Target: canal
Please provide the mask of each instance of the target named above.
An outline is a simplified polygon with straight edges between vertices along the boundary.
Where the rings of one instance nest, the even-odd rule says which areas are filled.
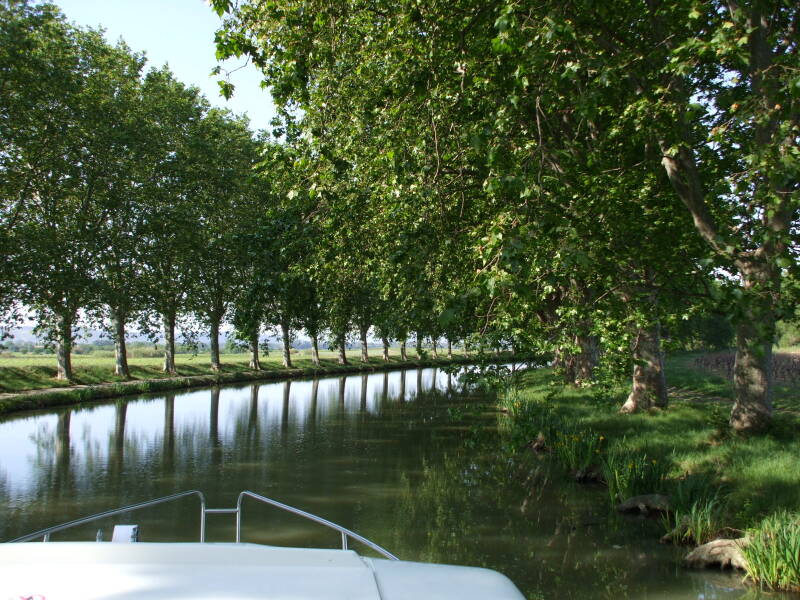
[[[21,414],[0,421],[0,541],[85,515],[189,489],[202,490],[210,507],[233,507],[239,492],[246,489],[313,512],[364,535],[404,559],[490,567],[508,575],[529,598],[754,598],[758,594],[741,586],[738,574],[684,571],[678,564],[682,550],[657,544],[658,522],[626,519],[609,512],[604,489],[569,482],[545,459],[522,463],[504,457],[503,414],[495,410],[492,397],[461,385],[457,376],[434,368],[308,380],[262,383],[122,399],[55,411]],[[337,547],[339,535],[256,502],[244,504],[243,541],[292,546]],[[142,541],[193,541],[199,537],[198,501],[189,499],[124,516],[122,522],[139,524]],[[232,515],[209,515],[207,540],[232,542],[235,529]],[[111,521],[74,529],[52,538],[94,540],[99,527],[110,540]]]

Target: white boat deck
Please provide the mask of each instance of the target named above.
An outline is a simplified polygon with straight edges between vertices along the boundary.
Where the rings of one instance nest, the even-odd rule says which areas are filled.
[[[343,600],[522,600],[523,596],[505,576],[487,569],[363,558],[350,550],[283,548],[250,544],[187,543],[142,543],[124,544],[85,542],[0,544],[0,598],[28,598],[32,600],[151,599],[192,598],[196,599]]]

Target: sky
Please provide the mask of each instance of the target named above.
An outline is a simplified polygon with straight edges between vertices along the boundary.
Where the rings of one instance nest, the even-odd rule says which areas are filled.
[[[149,67],[158,67],[167,63],[177,78],[184,83],[197,86],[213,105],[229,109],[238,114],[247,113],[253,130],[269,128],[269,122],[275,113],[270,94],[259,86],[261,80],[259,71],[250,64],[230,75],[230,80],[236,87],[233,98],[228,102],[219,94],[218,77],[209,74],[218,63],[215,57],[214,33],[221,21],[205,0],[54,0],[70,21],[84,27],[102,27],[109,42],[116,43],[121,37],[133,51],[146,53]],[[234,59],[223,63],[223,68],[230,70],[244,64],[245,60]]]

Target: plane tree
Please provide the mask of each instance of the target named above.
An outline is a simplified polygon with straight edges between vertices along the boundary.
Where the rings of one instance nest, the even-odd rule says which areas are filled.
[[[3,5],[3,35],[13,34],[16,38],[2,51],[3,71],[10,75],[4,81],[10,101],[2,108],[3,138],[2,155],[4,175],[3,194],[9,201],[2,210],[3,239],[25,240],[7,247],[18,287],[14,295],[37,314],[38,330],[56,345],[59,379],[72,379],[71,350],[79,310],[96,306],[97,277],[105,249],[102,243],[110,222],[121,214],[118,193],[132,175],[128,155],[135,143],[127,116],[136,97],[142,60],[123,45],[113,47],[106,43],[99,31],[77,29],[65,23],[62,15],[49,6],[31,6],[26,3]]]
[[[142,326],[153,333],[158,326],[152,319],[159,320],[164,342],[164,372],[176,374],[175,355],[175,334],[179,314],[187,312],[187,295],[192,286],[194,272],[190,260],[199,241],[197,230],[201,223],[198,203],[194,201],[194,195],[201,183],[189,176],[192,171],[191,139],[197,132],[208,106],[196,88],[188,88],[176,80],[166,68],[150,71],[144,79],[143,86],[148,108],[147,125],[151,132],[152,158],[148,172],[142,183],[141,193],[144,200],[142,268],[139,280],[146,297],[148,319],[143,319]]]
[[[243,269],[239,262],[243,254],[238,246],[246,240],[245,230],[255,217],[260,207],[255,203],[253,166],[258,160],[257,146],[248,128],[247,121],[217,109],[211,109],[205,114],[188,143],[188,167],[184,176],[193,184],[190,189],[191,202],[197,207],[197,222],[194,228],[189,260],[190,284],[186,300],[187,309],[199,318],[200,322],[209,329],[211,369],[217,371],[221,369],[219,345],[220,328],[243,283],[241,276]]]

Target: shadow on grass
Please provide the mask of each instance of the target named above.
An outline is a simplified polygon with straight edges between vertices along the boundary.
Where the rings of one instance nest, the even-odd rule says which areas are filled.
[[[673,465],[669,475],[673,481],[690,476],[706,477],[714,485],[724,488],[729,494],[727,525],[742,529],[752,526],[762,517],[781,509],[800,511],[800,419],[796,413],[782,407],[795,405],[786,394],[781,397],[772,426],[766,434],[746,438],[732,432],[728,426],[732,394],[730,383],[713,374],[704,374],[688,367],[689,357],[680,357],[667,366],[671,373],[670,383],[673,387],[669,408],[631,415],[623,415],[618,412],[627,391],[624,387],[599,392],[592,388],[577,389],[558,383],[548,369],[525,374],[520,378],[521,398],[555,414],[565,426],[601,435],[608,440],[607,448],[623,447],[634,456],[644,454],[669,460]],[[511,425],[532,439],[537,435],[537,410],[519,413],[522,417],[531,419],[530,423],[521,422]]]

